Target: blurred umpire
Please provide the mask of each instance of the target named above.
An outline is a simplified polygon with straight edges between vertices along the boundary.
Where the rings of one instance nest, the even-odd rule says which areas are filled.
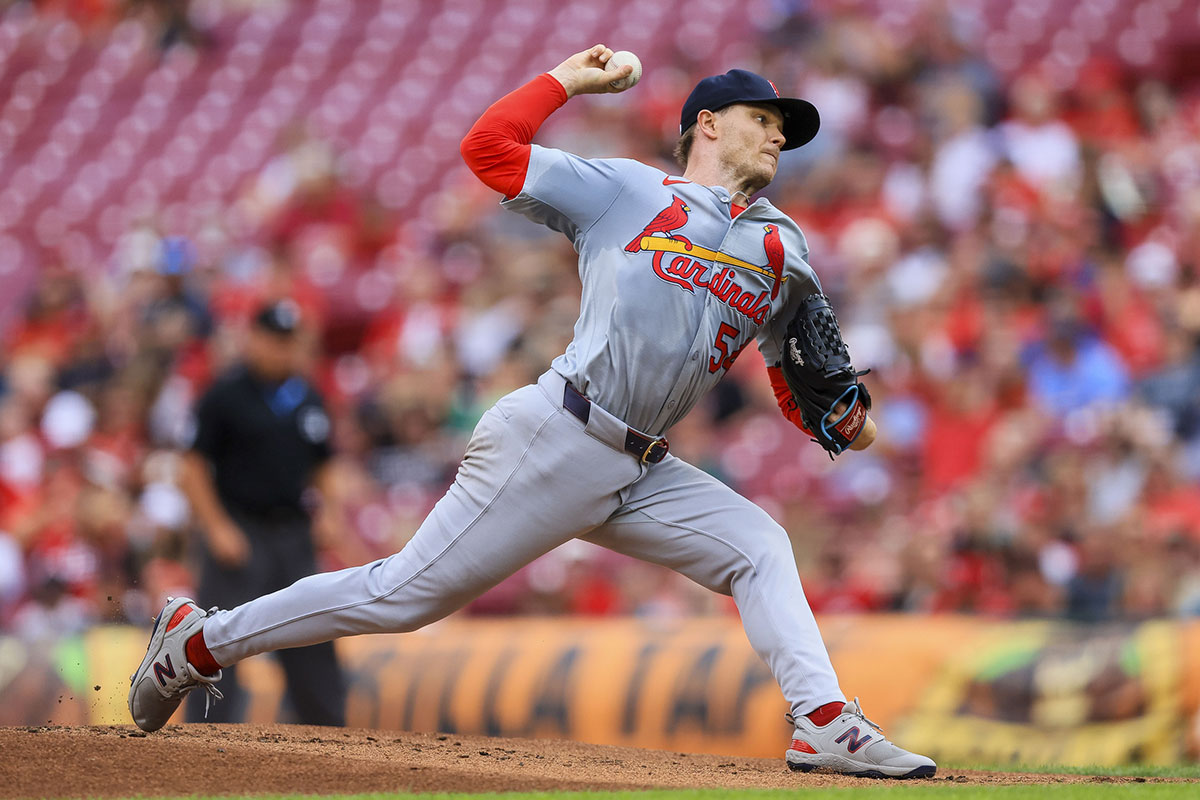
[[[313,529],[306,505],[323,483],[331,455],[330,423],[320,396],[298,372],[301,361],[300,312],[295,302],[284,300],[265,306],[254,316],[242,362],[217,378],[197,404],[195,438],[184,460],[182,484],[204,535],[203,569],[197,597],[202,607],[232,607],[282,588],[316,571]],[[286,675],[288,698],[301,724],[344,725],[345,686],[331,642],[308,647],[281,650],[277,654]],[[227,700],[209,709],[208,722],[242,721],[247,697],[233,678],[221,684]],[[189,698],[188,721],[205,720],[203,691]]]

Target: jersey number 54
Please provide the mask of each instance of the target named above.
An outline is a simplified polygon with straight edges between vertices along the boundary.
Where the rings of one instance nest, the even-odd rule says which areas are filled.
[[[722,322],[716,335],[713,346],[717,353],[709,358],[708,369],[710,373],[714,374],[723,369],[727,370],[735,361],[745,347],[749,344],[753,337],[749,338],[734,350],[729,350],[739,332],[737,328],[727,323]]]

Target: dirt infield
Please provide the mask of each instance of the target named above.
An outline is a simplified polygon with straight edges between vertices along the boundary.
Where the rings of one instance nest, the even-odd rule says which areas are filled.
[[[225,794],[563,790],[692,787],[790,788],[863,785],[864,780],[831,775],[790,773],[781,760],[738,758],[591,745],[557,740],[532,740],[279,725],[174,725],[149,736],[129,726],[0,728],[0,798],[218,795]],[[945,771],[933,780],[982,785],[1075,782],[1152,782],[1156,779]]]

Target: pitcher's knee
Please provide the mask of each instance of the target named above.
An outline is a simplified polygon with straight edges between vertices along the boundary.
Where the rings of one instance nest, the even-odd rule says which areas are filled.
[[[768,576],[775,577],[783,575],[798,576],[796,562],[791,542],[785,531],[777,525],[773,525],[763,530],[761,536],[757,537],[753,547],[747,554],[749,561],[745,567],[745,578],[749,580],[758,580]]]
[[[761,526],[741,549],[732,553],[724,569],[725,577],[724,584],[727,588],[722,593],[729,594],[728,587],[737,581],[754,580],[763,575],[781,569],[796,571],[795,560],[790,541],[785,531],[772,521]]]

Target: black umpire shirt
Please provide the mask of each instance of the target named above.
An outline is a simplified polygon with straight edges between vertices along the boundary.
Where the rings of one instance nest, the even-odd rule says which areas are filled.
[[[301,377],[294,376],[280,383],[267,382],[257,377],[243,364],[221,375],[201,398],[196,408],[196,429],[191,449],[204,456],[213,467],[215,485],[220,501],[230,513],[256,517],[277,517],[303,514],[302,495],[310,483],[314,470],[331,457],[330,437],[331,427],[321,396]]]

